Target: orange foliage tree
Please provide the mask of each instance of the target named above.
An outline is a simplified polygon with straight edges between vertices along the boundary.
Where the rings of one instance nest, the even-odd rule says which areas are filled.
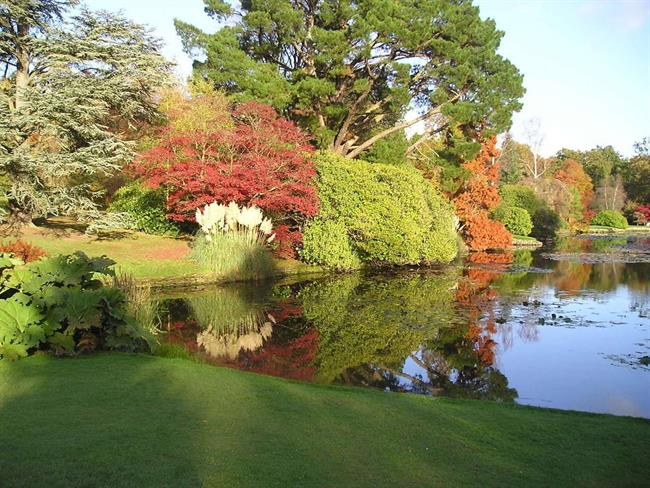
[[[465,241],[471,250],[501,249],[510,247],[512,243],[512,237],[503,224],[490,218],[490,213],[501,201],[497,186],[499,174],[499,165],[497,161],[499,152],[496,146],[496,138],[492,137],[484,143],[478,155],[474,160],[462,164],[463,168],[471,175],[453,200],[456,209],[456,213],[461,222],[461,232]]]
[[[578,191],[582,205],[582,210],[584,221],[588,222],[593,216],[593,211],[589,209],[594,194],[593,189],[593,184],[590,176],[585,171],[583,165],[573,159],[566,159],[561,167],[555,174],[555,178],[569,186],[574,188]]]

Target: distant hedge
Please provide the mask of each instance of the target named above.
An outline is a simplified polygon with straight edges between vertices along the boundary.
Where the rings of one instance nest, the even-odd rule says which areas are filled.
[[[450,203],[415,169],[407,165],[392,165],[347,159],[330,153],[323,153],[317,157],[318,185],[321,204],[319,229],[336,224],[336,233],[345,231],[353,253],[360,261],[393,264],[410,264],[439,262],[446,263],[455,257],[457,250],[454,214]],[[345,243],[339,238],[322,239],[315,230],[309,232],[309,225],[303,241],[307,260],[334,267],[338,266],[318,256],[334,256],[341,253]]]
[[[597,225],[621,229],[625,229],[628,227],[628,223],[625,217],[620,212],[612,210],[601,210],[597,215],[593,217],[592,222],[591,220],[592,225]]]

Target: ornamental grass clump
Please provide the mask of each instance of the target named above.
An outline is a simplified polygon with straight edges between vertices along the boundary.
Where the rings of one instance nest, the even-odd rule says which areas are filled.
[[[225,205],[214,202],[201,209],[197,209],[195,217],[200,228],[193,247],[192,258],[218,276],[226,278],[257,279],[270,275],[273,270],[273,261],[267,247],[275,238],[271,219],[264,216],[260,208],[256,206],[240,207],[234,202]]]

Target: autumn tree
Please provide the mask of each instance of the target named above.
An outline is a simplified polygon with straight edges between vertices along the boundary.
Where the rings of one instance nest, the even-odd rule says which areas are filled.
[[[565,159],[558,171],[554,175],[555,178],[577,191],[579,195],[582,208],[583,219],[588,222],[593,215],[593,211],[590,211],[590,206],[594,195],[592,182],[590,177],[584,170],[583,166],[578,162],[572,159]]]
[[[629,198],[639,203],[650,204],[650,138],[645,138],[640,142],[635,145],[635,155],[630,160],[627,167],[623,172],[624,185]]]
[[[497,53],[503,32],[497,30],[493,19],[483,20],[470,0],[401,0],[323,1],[266,0],[240,3],[238,8],[222,0],[204,0],[206,13],[224,25],[212,35],[177,19],[175,25],[187,52],[194,56],[194,74],[242,100],[256,99],[268,103],[311,131],[321,147],[352,158],[360,155],[381,141],[417,124],[423,126],[424,134],[405,149],[407,153],[434,136],[444,134],[449,144],[466,151],[468,145],[476,152],[475,138],[478,132],[488,136],[509,128],[512,113],[521,107],[519,100],[523,96],[522,76],[512,64]]]
[[[241,205],[256,205],[273,217],[278,240],[291,245],[300,240],[300,224],[318,212],[318,199],[313,181],[316,175],[314,164],[310,157],[312,150],[304,133],[291,122],[278,116],[272,107],[253,102],[243,104],[235,108],[222,123],[197,128],[202,119],[187,115],[183,108],[201,113],[211,108],[223,112],[223,97],[207,94],[179,104],[177,111],[171,113],[171,121],[155,146],[141,154],[132,167],[134,174],[143,178],[150,187],[163,187],[167,194],[168,218],[178,221],[193,221],[196,209],[214,201],[226,204],[233,201]],[[223,114],[213,114],[216,120],[222,120]]]
[[[496,146],[496,138],[494,137],[484,143],[479,154],[474,160],[467,162],[462,165],[470,176],[460,191],[453,200],[457,215],[461,222],[461,232],[471,250],[480,250],[511,247],[512,242],[512,236],[501,223],[490,218],[490,212],[499,205],[501,199],[497,188],[499,172],[499,166],[497,160],[499,152]]]
[[[596,210],[608,209],[613,210],[619,210],[623,208],[626,197],[623,181],[623,177],[627,172],[627,162],[612,146],[598,147],[587,151],[579,151],[564,149],[560,150],[557,155],[559,160],[574,159],[582,164],[587,174],[591,177],[595,193],[593,204]]]
[[[29,221],[33,217],[55,214],[89,215],[96,211],[100,190],[96,181],[113,173],[133,157],[133,146],[127,140],[129,131],[139,123],[154,119],[157,113],[152,98],[153,91],[168,80],[169,66],[160,53],[161,43],[144,27],[113,14],[82,9],[72,14],[78,0],[9,0],[0,3],[0,180],[4,180],[7,202],[14,219]]]

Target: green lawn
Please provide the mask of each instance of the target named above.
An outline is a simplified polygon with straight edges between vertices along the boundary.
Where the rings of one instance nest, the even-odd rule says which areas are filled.
[[[599,225],[589,225],[589,232],[603,233],[603,231],[613,233],[650,233],[650,226],[646,226],[630,225],[625,229],[619,229],[611,227]]]
[[[32,358],[0,366],[0,484],[3,488],[33,486],[62,487],[172,487],[195,486],[220,487],[290,487],[569,486],[641,486],[650,479],[650,464],[647,460],[650,437],[650,421],[522,407],[485,402],[437,399],[352,388],[341,388],[297,383],[187,361],[134,355],[105,354],[78,359]]]
[[[27,233],[21,238],[45,249],[49,255],[68,254],[80,250],[91,256],[100,255],[106,255],[116,261],[120,269],[132,274],[135,278],[161,278],[203,273],[200,267],[188,258],[189,248],[187,241],[138,233],[134,233],[122,238],[112,239],[101,239],[74,234],[65,236],[45,235],[38,233]]]
[[[91,256],[105,255],[116,261],[118,269],[128,273],[140,280],[148,280],[157,285],[179,285],[219,281],[189,258],[189,240],[157,236],[136,232],[130,232],[114,238],[98,238],[94,236],[87,236],[63,223],[53,227],[25,229],[20,238],[45,249],[49,255],[68,254],[80,250]],[[279,276],[321,272],[322,268],[293,260],[276,260],[276,271]],[[0,242],[10,241],[14,238],[0,238]]]

